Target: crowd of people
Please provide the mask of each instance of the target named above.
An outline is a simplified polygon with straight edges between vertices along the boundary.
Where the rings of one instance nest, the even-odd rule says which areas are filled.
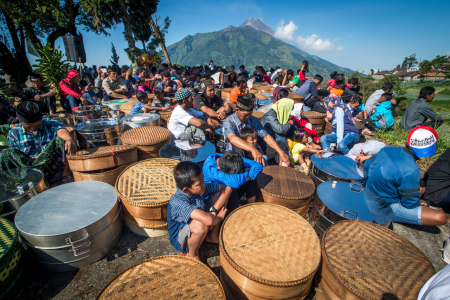
[[[75,69],[68,70],[66,78],[59,83],[60,106],[67,112],[82,104],[89,105],[117,99],[128,99],[135,95],[137,100],[130,111],[130,115],[141,113],[159,113],[171,109],[172,113],[168,126],[174,140],[213,140],[216,128],[222,128],[226,147],[225,153],[211,155],[202,166],[191,162],[182,162],[173,170],[178,190],[169,203],[168,219],[171,242],[177,249],[198,260],[198,250],[203,239],[217,244],[220,224],[226,214],[237,208],[244,197],[248,203],[255,201],[259,191],[255,180],[266,165],[275,164],[285,167],[295,167],[309,175],[312,154],[322,158],[329,152],[336,152],[350,157],[363,166],[367,178],[366,187],[373,202],[389,204],[394,221],[412,224],[439,225],[447,222],[447,216],[441,211],[427,208],[427,201],[434,206],[450,207],[449,149],[444,153],[422,178],[415,160],[434,155],[438,137],[435,131],[444,121],[429,105],[434,96],[434,87],[423,87],[417,99],[409,105],[400,123],[401,127],[410,133],[404,147],[387,147],[377,140],[359,144],[360,134],[371,136],[379,129],[390,130],[394,124],[396,99],[392,95],[393,85],[387,82],[371,95],[362,95],[358,78],[346,78],[334,71],[326,83],[322,75],[307,76],[310,66],[306,60],[296,72],[291,69],[272,68],[267,72],[259,65],[252,74],[242,65],[237,69],[233,65],[221,68],[211,61],[209,65],[197,67],[170,66],[166,64],[157,66],[140,65],[134,77],[129,66],[118,67],[83,68],[81,74]],[[42,169],[49,182],[70,180],[70,170],[64,155],[77,153],[76,142],[60,122],[43,117],[57,111],[56,91],[45,85],[41,74],[30,74],[32,86],[14,97],[14,106],[4,99],[0,99],[0,122],[9,126],[7,132],[8,149],[2,151],[0,159],[1,168],[33,167]],[[255,83],[273,87],[273,102],[260,120],[251,114],[259,107],[258,100],[250,90]],[[322,113],[332,129],[331,133],[319,136],[305,115],[306,110]],[[226,88],[231,88],[228,99],[222,98],[221,93]]]

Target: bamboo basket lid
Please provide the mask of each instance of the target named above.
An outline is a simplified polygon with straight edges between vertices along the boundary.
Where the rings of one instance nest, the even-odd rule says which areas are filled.
[[[311,279],[317,270],[321,259],[320,245],[318,237],[314,230],[305,219],[289,209],[282,206],[265,203],[255,203],[242,206],[232,212],[223,223],[220,233],[219,242],[219,248],[227,262],[239,273],[252,280],[265,285],[277,287],[283,287],[296,286]]]
[[[326,113],[322,113],[314,111],[304,111],[303,113],[305,117],[309,118],[320,119],[324,119],[326,117]]]
[[[304,101],[305,97],[300,95],[298,95],[294,93],[289,93],[288,97],[286,98],[289,98],[295,101],[299,101],[299,103],[302,103]]]
[[[222,91],[225,92],[229,93],[234,89],[232,88],[223,88]]]
[[[256,94],[253,95],[259,100],[268,100],[268,97],[264,95],[256,93]]]
[[[149,100],[153,100],[155,98],[155,94],[149,93],[147,93],[147,97]],[[136,95],[133,95],[132,98],[135,103],[137,100],[137,99]]]
[[[142,146],[154,145],[166,141],[172,137],[171,131],[167,129],[159,126],[144,126],[142,127],[134,128],[127,131],[122,134],[121,139],[124,144],[128,144]]]
[[[170,117],[172,113],[172,111],[160,111],[159,114],[160,114],[160,118],[164,120],[168,120]]]
[[[154,158],[138,162],[129,166],[119,175],[115,185],[116,191],[122,201],[137,207],[153,207],[168,204],[171,196],[176,192],[176,185],[173,173],[175,167],[179,162],[178,160],[158,158]]]
[[[131,109],[137,100],[134,95],[133,97],[133,101],[130,101],[120,105],[119,107],[121,111],[126,110],[131,110]]]
[[[300,200],[307,199],[312,196],[315,190],[315,185],[311,178],[298,170],[293,168],[284,167],[272,165],[264,168],[262,174],[257,179],[258,185],[262,192],[263,193],[273,197],[289,200]]]
[[[170,256],[162,256],[143,261],[123,271],[107,284],[99,294],[96,299],[112,300],[133,299],[137,300],[142,299],[221,299],[225,300],[225,294],[219,280],[209,268],[204,264],[200,262],[186,257],[172,255]]]
[[[391,293],[400,299],[416,299],[421,288],[427,280],[435,274],[435,269],[427,257],[412,243],[397,233],[382,226],[362,221],[348,220],[350,221],[340,221],[333,225],[324,233],[321,244],[324,268],[331,271],[336,280],[354,295],[361,299],[381,299],[384,293]]]
[[[75,155],[67,155],[67,160],[85,160],[98,158],[103,157],[113,156],[119,154],[136,151],[138,149],[134,146],[130,145],[114,145],[112,146],[106,146],[95,148],[91,148],[78,150]]]

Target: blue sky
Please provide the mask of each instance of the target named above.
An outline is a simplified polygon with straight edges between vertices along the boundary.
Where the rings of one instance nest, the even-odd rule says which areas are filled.
[[[434,1],[397,1],[393,0],[363,1],[289,1],[285,2],[271,1],[180,1],[176,2],[161,0],[156,15],[163,19],[168,15],[172,21],[166,40],[167,46],[175,43],[187,35],[217,31],[231,25],[238,26],[247,19],[253,17],[262,19],[265,24],[277,31],[278,37],[308,52],[341,66],[368,73],[372,69],[391,69],[402,62],[404,57],[416,52],[418,59],[431,59],[438,55],[450,54],[450,19],[448,15],[450,8],[450,0]],[[110,30],[110,36],[106,37],[83,31],[85,48],[87,53],[87,65],[108,65],[111,54],[111,42],[113,42],[120,57],[119,64],[128,64],[129,61],[123,49],[128,47],[123,35],[123,26],[119,25],[116,29]],[[64,48],[61,37],[56,44]],[[284,25],[279,26],[284,19]],[[295,69],[300,66],[291,66]]]

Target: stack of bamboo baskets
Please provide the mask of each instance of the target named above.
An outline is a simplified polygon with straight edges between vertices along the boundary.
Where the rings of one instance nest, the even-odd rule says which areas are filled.
[[[168,129],[158,126],[144,126],[142,127],[134,128],[127,131],[121,136],[123,144],[136,146],[138,150],[138,161],[153,158],[159,158],[159,150],[166,144],[172,142],[172,133]]]

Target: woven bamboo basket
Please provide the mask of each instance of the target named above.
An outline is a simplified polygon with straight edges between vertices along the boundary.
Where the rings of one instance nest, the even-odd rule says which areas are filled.
[[[325,129],[324,133],[325,135],[333,133],[332,132],[332,124],[327,121],[325,121]],[[359,137],[361,136],[362,132],[363,128],[364,130],[364,125],[360,122],[356,120],[355,119],[355,123],[358,128],[359,132]]]
[[[221,271],[221,280],[228,299],[305,299],[310,289],[313,278],[320,265],[320,250],[319,239],[311,226],[302,217],[288,209],[278,205],[263,203],[255,203],[240,207],[232,212],[227,218],[222,225],[219,238],[219,243]]]
[[[226,92],[222,90],[221,93],[221,98],[229,98],[230,94],[230,92]]]
[[[133,145],[137,147],[138,161],[153,158],[159,158],[159,150],[166,144],[171,142],[172,138],[172,134],[168,129],[158,126],[144,126],[142,127],[134,128],[129,130],[122,134],[122,143],[126,145]]]
[[[219,280],[213,272],[204,264],[190,258],[175,255],[155,257],[141,262],[123,271],[110,281],[102,290],[99,294],[96,299],[101,300],[113,300],[132,299],[136,300],[159,299],[200,299],[225,300],[225,294]]]
[[[273,87],[271,86],[259,84],[259,87],[257,82],[256,84],[252,86],[252,89],[254,89],[258,91],[259,92],[269,92],[271,91]]]
[[[331,299],[347,299],[351,300],[362,299],[416,299],[421,288],[428,279],[436,273],[432,264],[428,259],[418,248],[405,238],[391,230],[379,225],[362,221],[353,221],[340,221],[330,227],[324,234],[321,242],[322,258],[321,286],[324,294]],[[387,294],[392,294],[387,298],[383,298]]]
[[[139,162],[131,165],[120,174],[115,185],[116,191],[122,202],[124,217],[127,223],[143,228],[148,228],[155,229],[155,234],[160,234],[162,229],[167,235],[167,206],[171,197],[176,191],[176,184],[173,175],[173,171],[179,160],[156,158]]]
[[[252,93],[255,94],[259,92],[257,90],[252,88],[252,89],[249,90],[249,93]]]
[[[162,127],[167,128],[168,128],[168,123],[169,123],[172,112],[173,111],[161,111],[159,112],[160,116],[162,125]]]
[[[300,95],[294,94],[296,93],[289,92],[289,94],[287,98],[289,98],[295,101],[293,102],[296,103],[304,103],[304,99],[306,98]]]
[[[262,200],[267,203],[271,203],[281,205],[290,209],[302,216],[305,217],[309,209],[309,205],[315,190],[315,185],[311,178],[296,169],[278,166],[267,166],[257,179],[258,185],[261,190],[260,200]]]
[[[254,94],[257,99],[260,100],[268,100],[268,97],[264,95],[256,93],[257,94]]]
[[[223,87],[222,92],[226,92],[229,93],[234,89],[232,88],[224,88]]]
[[[130,111],[137,100],[138,99],[134,96],[132,97],[133,101],[128,102],[123,104],[119,106],[121,112],[122,111],[127,116],[129,115]]]
[[[303,113],[306,118],[308,118],[308,119],[313,126],[313,128],[316,132],[321,133],[323,133],[325,130],[325,119],[326,115],[327,114],[313,111],[304,111]]]
[[[76,155],[67,155],[67,159],[69,163],[70,168],[72,171],[83,172],[100,170],[112,168],[136,162],[138,158],[136,146],[124,145],[116,145],[112,146],[107,146],[95,148],[84,149],[77,151]]]
[[[254,117],[258,118],[258,119],[260,122],[263,116],[264,116],[264,112],[260,111],[256,111],[254,110],[252,114]]]
[[[95,181],[104,182],[113,186],[114,186],[119,175],[128,165],[128,164],[113,168],[109,170],[106,170],[102,172],[83,172],[73,171],[73,175],[74,179],[75,182],[82,181]]]

